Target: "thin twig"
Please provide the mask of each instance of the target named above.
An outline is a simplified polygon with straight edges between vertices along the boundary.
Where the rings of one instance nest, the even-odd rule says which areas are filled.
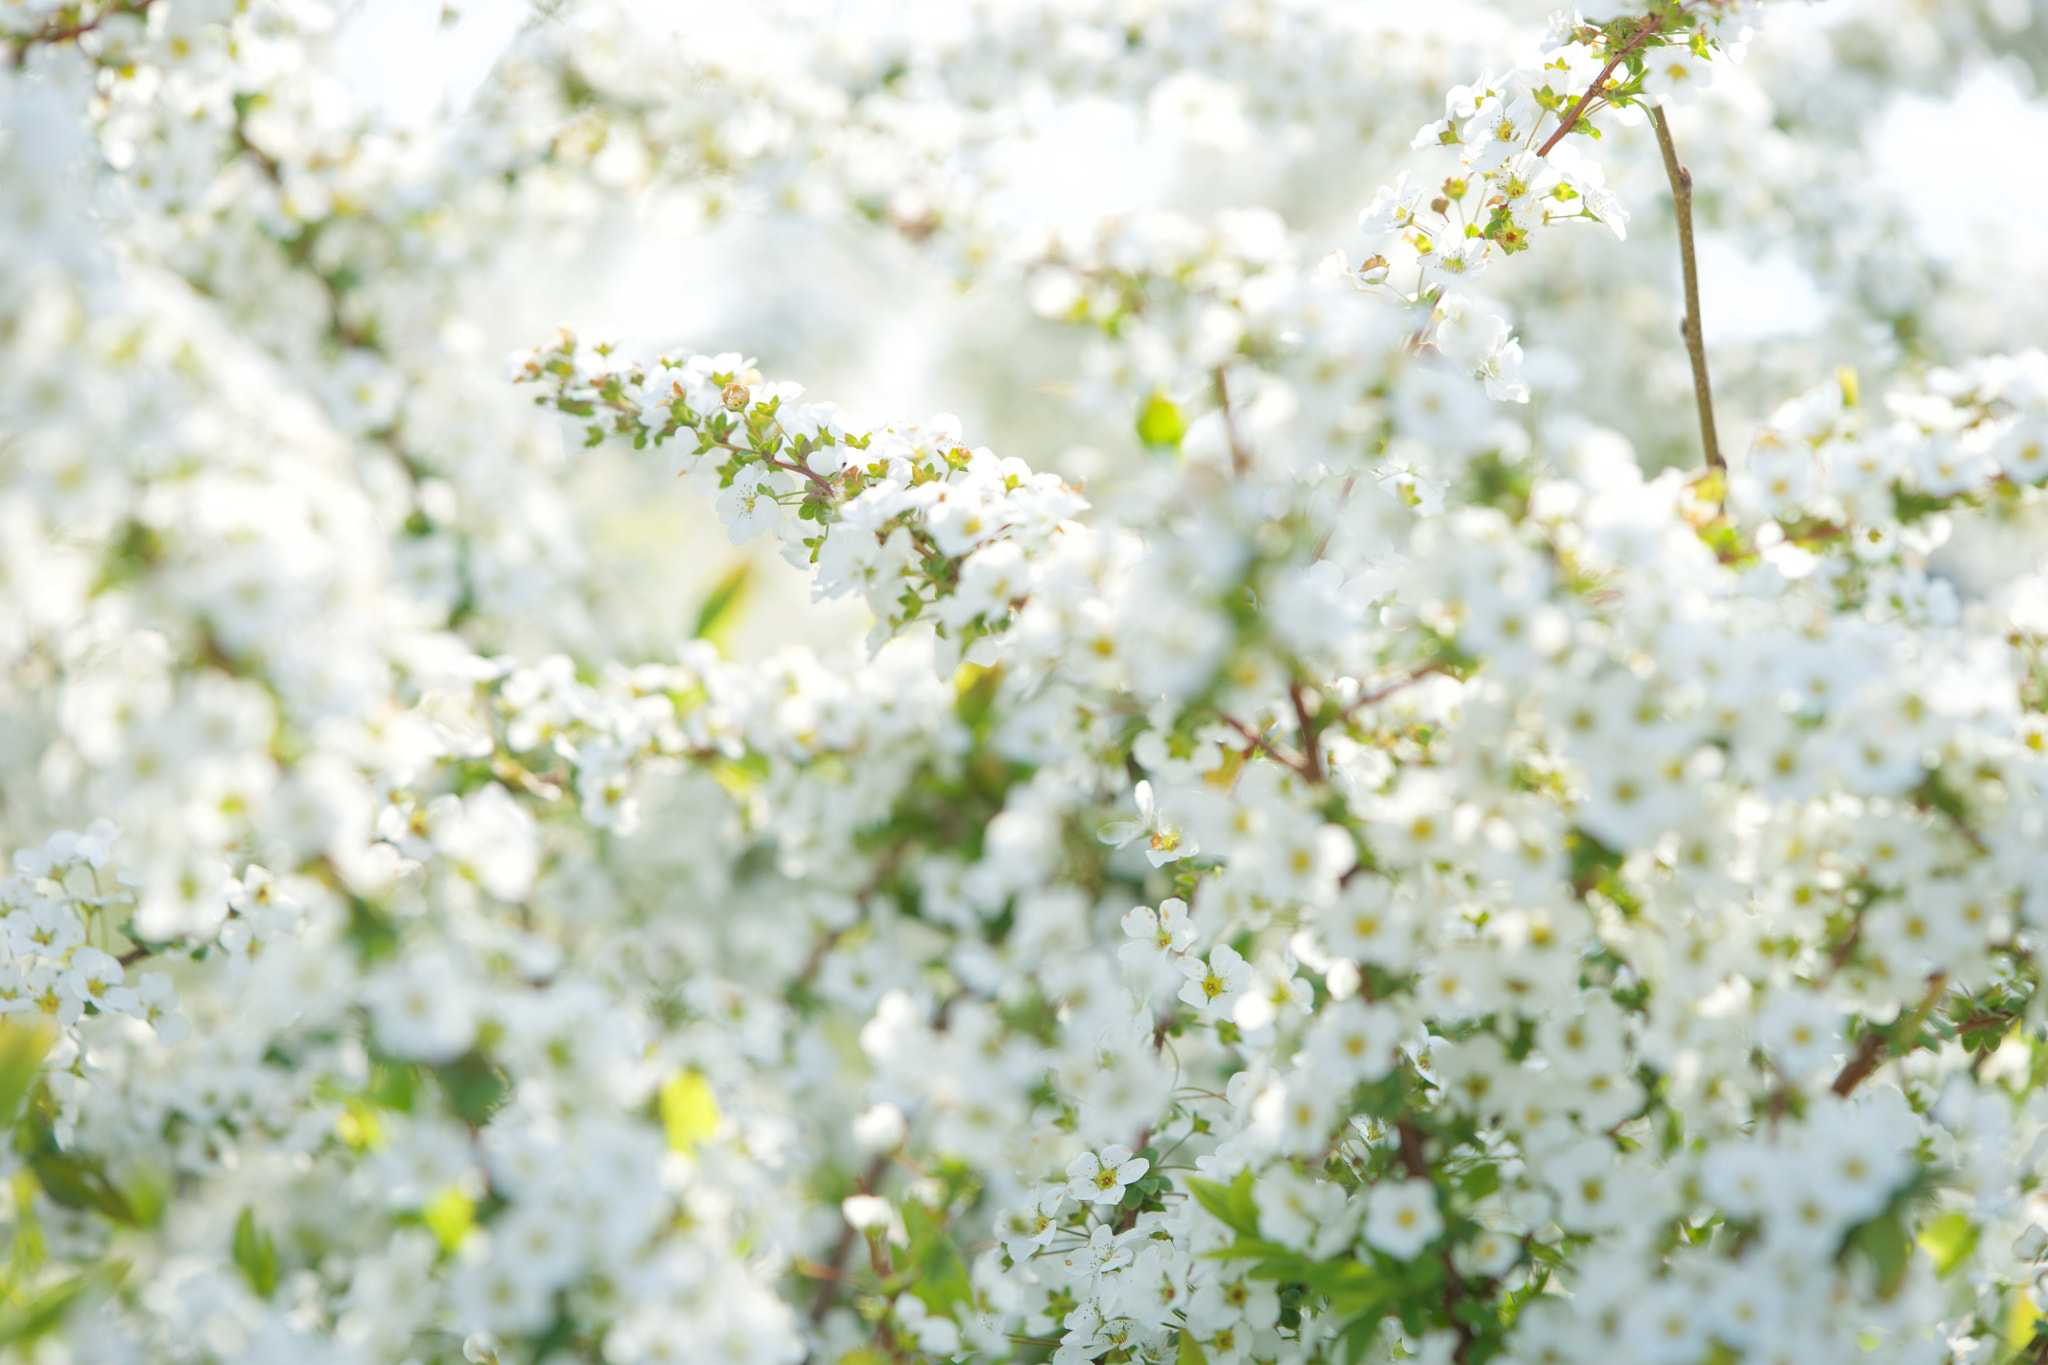
[[[1275,761],[1305,777],[1309,776],[1306,766],[1300,759],[1284,754],[1261,735],[1231,715],[1218,711],[1218,716],[1226,724],[1235,730],[1252,745]]]
[[[1219,409],[1232,458],[1233,470],[1238,475],[1244,475],[1249,469],[1250,457],[1241,442],[1231,409],[1231,404],[1223,368],[1219,367],[1214,371],[1214,382],[1219,402]]]
[[[1700,300],[1692,213],[1693,185],[1690,173],[1679,161],[1663,107],[1653,107],[1651,113],[1674,198],[1683,271],[1686,313],[1681,320],[1681,331],[1690,356],[1702,439],[1707,466],[1714,471],[1725,471],[1726,466],[1718,444],[1701,321]]]
[[[1937,971],[1930,976],[1926,995],[1913,1012],[1891,1027],[1873,1027],[1867,1030],[1855,1053],[1844,1066],[1830,1087],[1837,1096],[1845,1098],[1885,1060],[1892,1046],[1911,1036],[1946,993],[1948,979],[1946,971]]]
[[[1644,16],[1636,37],[1622,47],[1607,62],[1568,112],[1559,127],[1537,152],[1539,158],[1546,157],[1559,141],[1571,131],[1592,100],[1602,93],[1602,88],[1613,71],[1660,29],[1652,16]]]
[[[43,25],[35,31],[18,38],[10,60],[17,70],[25,64],[28,52],[36,46],[46,46],[73,41],[100,28],[108,19],[123,15],[146,16],[148,10],[157,0],[133,0],[133,3],[113,3],[91,19],[66,21],[54,15],[44,21]]]
[[[805,1273],[819,1279],[821,1283],[808,1317],[813,1325],[821,1323],[837,1299],[840,1287],[847,1279],[843,1267],[858,1233],[851,1223],[842,1222],[842,1226],[829,1260],[821,1266],[808,1269]],[[871,1193],[887,1170],[888,1160],[886,1156],[876,1156],[858,1186],[862,1194]],[[819,1270],[829,1270],[830,1274],[818,1274]]]
[[[1368,706],[1375,704],[1431,675],[1446,672],[1447,665],[1441,662],[1426,664],[1413,674],[1390,683],[1370,693],[1363,694],[1346,707],[1339,717],[1340,722],[1348,721],[1359,711]]]
[[[1306,703],[1305,688],[1297,681],[1290,684],[1290,700],[1296,717],[1301,740],[1302,757],[1305,774],[1311,782],[1320,783],[1323,779],[1323,769],[1318,742],[1319,734]]]

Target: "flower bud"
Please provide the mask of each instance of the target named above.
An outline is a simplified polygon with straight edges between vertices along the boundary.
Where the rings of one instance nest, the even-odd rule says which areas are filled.
[[[749,389],[743,384],[737,382],[727,383],[721,394],[721,401],[728,410],[742,411],[748,406],[750,399]]]

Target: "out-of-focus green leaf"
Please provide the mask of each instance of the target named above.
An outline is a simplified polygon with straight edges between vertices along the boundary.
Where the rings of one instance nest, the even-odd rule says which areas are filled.
[[[715,585],[700,607],[692,633],[693,637],[706,640],[724,649],[742,617],[752,584],[753,568],[751,561],[741,560],[725,573]]]

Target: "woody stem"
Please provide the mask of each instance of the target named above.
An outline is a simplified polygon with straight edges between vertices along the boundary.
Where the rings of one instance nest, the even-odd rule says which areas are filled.
[[[1696,402],[1706,463],[1711,470],[1725,471],[1726,465],[1718,444],[1700,314],[1700,298],[1692,210],[1693,189],[1690,171],[1679,162],[1663,107],[1654,107],[1651,113],[1674,198],[1683,272],[1685,313],[1681,321],[1681,332],[1690,356]]]

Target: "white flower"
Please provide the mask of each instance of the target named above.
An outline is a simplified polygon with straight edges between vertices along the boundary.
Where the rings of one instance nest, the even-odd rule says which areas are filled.
[[[1417,210],[1423,199],[1422,189],[1408,186],[1408,172],[1403,171],[1393,186],[1381,188],[1370,205],[1359,214],[1358,229],[1370,238],[1406,230],[1415,224]]]
[[[1073,1159],[1066,1168],[1068,1178],[1067,1191],[1073,1198],[1085,1204],[1115,1205],[1123,1199],[1126,1187],[1144,1176],[1151,1166],[1147,1159],[1134,1156],[1129,1147],[1113,1144],[1097,1153],[1085,1152]]]
[[[1844,1047],[1839,1034],[1841,1014],[1819,993],[1795,988],[1774,990],[1767,998],[1757,1020],[1757,1039],[1789,1077],[1801,1079],[1811,1076],[1816,1070],[1832,1066]]]
[[[1672,106],[1690,104],[1714,81],[1716,64],[1697,55],[1686,42],[1678,41],[1651,47],[1644,54],[1643,98],[1650,104]]]
[[[1150,781],[1140,780],[1135,786],[1134,795],[1139,817],[1136,821],[1117,821],[1104,825],[1099,836],[1102,842],[1120,848],[1143,836],[1146,840],[1146,856],[1154,867],[1199,854],[1199,843],[1177,823],[1165,816],[1158,808]]]
[[[1440,1235],[1444,1228],[1434,1185],[1426,1180],[1410,1179],[1398,1181],[1382,1181],[1368,1188],[1363,1235],[1372,1246],[1398,1259],[1412,1259]]]
[[[1178,999],[1192,1007],[1225,1018],[1230,1016],[1238,996],[1251,981],[1251,966],[1228,944],[1219,944],[1212,950],[1206,963],[1194,955],[1182,957],[1177,964],[1186,980],[1178,992]]]
[[[379,972],[364,989],[379,1044],[395,1056],[437,1063],[451,1061],[469,1048],[478,1033],[469,984],[445,953],[429,950]]]

